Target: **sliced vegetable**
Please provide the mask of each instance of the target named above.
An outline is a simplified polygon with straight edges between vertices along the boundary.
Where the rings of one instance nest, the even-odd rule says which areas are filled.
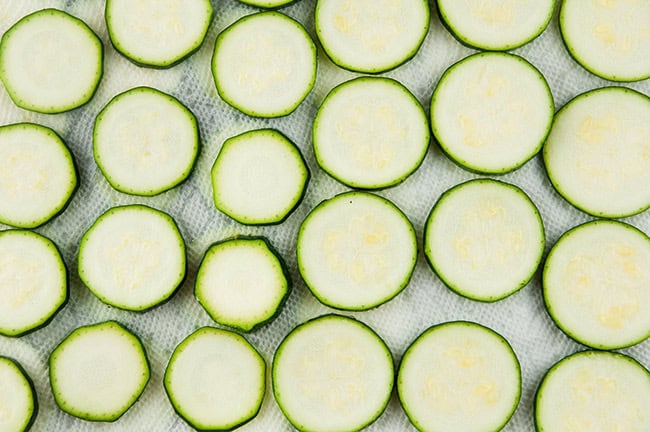
[[[266,9],[277,8],[287,5],[291,3],[296,0],[238,0],[242,3]]]
[[[30,429],[36,417],[38,410],[38,405],[36,395],[32,381],[19,364],[13,360],[6,357],[0,356],[0,407],[3,407],[0,411],[0,431],[13,432],[24,432]]]

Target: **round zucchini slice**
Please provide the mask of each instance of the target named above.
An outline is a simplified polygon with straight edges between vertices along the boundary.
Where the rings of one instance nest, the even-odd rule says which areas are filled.
[[[249,116],[269,118],[285,116],[293,112],[308,95],[315,83],[317,66],[316,48],[314,42],[301,24],[289,17],[278,12],[268,11],[245,16],[221,32],[216,40],[212,62],[212,73],[218,93],[225,102]]]
[[[219,431],[232,430],[254,418],[260,409],[266,390],[266,365],[264,360],[254,347],[241,336],[235,333],[215,328],[203,327],[194,332],[180,343],[173,352],[164,375],[164,386],[170,401],[177,413],[196,430]]]
[[[648,147],[648,137],[650,133],[650,98],[644,94],[622,87],[607,87],[589,91],[575,97],[556,114],[551,131],[545,144],[542,154],[548,176],[556,191],[578,209],[597,217],[618,218],[640,213],[650,207],[650,155]]]
[[[443,151],[456,163],[465,169],[486,174],[503,174],[517,169],[538,153],[551,128],[554,112],[554,102],[549,86],[541,73],[531,64],[521,57],[505,53],[487,52],[472,55],[458,62],[445,71],[433,93],[430,112],[433,132]]]
[[[186,269],[185,245],[175,221],[167,214],[155,209],[142,205],[129,205],[111,208],[98,218],[82,237],[78,257],[78,269],[80,278],[93,294],[106,304],[122,309],[134,311],[145,311],[169,299],[184,280]]]
[[[570,54],[579,64],[592,73],[608,80],[625,82],[642,80],[650,77],[650,34],[647,29],[650,21],[650,3],[646,1],[606,1],[564,0],[561,5],[559,21],[562,38]]]
[[[242,3],[253,6],[266,9],[271,9],[278,8],[282,7],[291,3],[296,0],[238,0]]]
[[[570,230],[561,237],[549,252],[543,271],[542,279],[544,298],[550,316],[565,333],[580,343],[594,348],[611,350],[633,345],[650,337],[650,239],[646,234],[630,225],[615,221],[599,220],[583,224]]]
[[[377,189],[396,185],[404,180],[420,166],[428,148],[430,136],[427,117],[418,100],[400,83],[389,78],[361,77],[341,84],[330,92],[319,109],[313,124],[313,145],[317,162],[328,174],[350,187],[366,189]]]
[[[114,320],[78,328],[68,335],[53,351],[49,359],[51,389],[56,402],[60,409],[69,414],[85,420],[111,422],[117,420],[137,401],[149,380],[150,374],[149,366],[145,351],[139,338]]]
[[[279,255],[265,238],[258,237],[239,237],[214,244],[207,250],[197,272],[195,287],[195,296],[215,322],[244,331],[250,331],[264,324],[277,315],[289,292],[290,280],[284,264]]]
[[[348,70],[366,73],[380,73],[397,67],[414,57],[426,36],[429,28],[430,12],[427,0],[359,0],[352,2],[345,0],[317,0],[315,12],[315,23],[316,33],[327,56],[337,65]]]
[[[650,430],[650,416],[647,415],[650,404],[650,372],[635,360],[623,354],[603,351],[583,351],[569,356],[559,361],[547,372],[538,389],[535,404],[535,422],[537,430],[545,432],[576,431],[641,431]]]
[[[365,310],[381,305],[399,294],[408,284],[417,260],[417,243],[414,229],[406,215],[391,202],[379,196],[365,192],[347,192],[324,201],[311,211],[300,227],[297,240],[297,258],[299,271],[308,287],[321,303],[331,307],[344,310]]]
[[[110,40],[115,49],[130,60],[139,65],[163,68],[170,67],[180,62],[199,49],[205,37],[213,15],[213,9],[209,0],[185,0],[181,2],[173,0],[106,0],[105,18]]]
[[[38,409],[38,404],[32,381],[19,364],[11,359],[6,357],[0,356],[0,398],[0,407],[2,407],[0,418],[0,431],[15,432],[24,432],[29,430],[36,417]]]
[[[460,184],[443,193],[433,208],[426,223],[424,241],[424,252],[433,270],[448,287],[460,295],[476,300],[489,302],[503,299],[525,286],[533,277],[541,261],[545,246],[545,237],[542,219],[535,205],[523,191],[514,185],[489,179],[477,179]]]
[[[82,21],[58,9],[44,9],[25,16],[4,33],[0,42],[0,77],[10,97],[17,106],[32,111],[44,113],[58,113],[68,111],[85,104],[93,96],[100,81],[103,71],[103,47],[99,37]]]
[[[507,341],[500,335],[487,327],[471,322],[458,321],[440,324],[430,328],[420,335],[409,347],[402,358],[397,377],[397,388],[400,401],[408,417],[418,430],[430,432],[453,432],[457,431],[492,432],[501,430],[513,415],[519,402],[521,393],[521,370],[517,356]]]
[[[492,0],[471,0],[467,1],[449,0],[437,0],[438,11],[443,23],[460,42],[471,47],[492,51],[507,51],[521,46],[531,41],[541,34],[547,27],[552,17],[555,6],[555,0],[522,0],[514,1]]]
[[[300,431],[322,432],[329,431],[357,431],[374,422],[386,408],[393,388],[394,368],[391,353],[381,338],[368,326],[351,318],[338,315],[325,315],[306,322],[292,330],[278,347],[273,359],[272,378],[275,399],[288,420]]]
[[[224,143],[212,167],[211,175],[214,202],[217,209],[242,224],[253,225],[275,224],[283,222],[299,204],[305,192],[310,176],[307,166],[298,148],[287,138],[278,131],[270,129],[262,129],[247,132],[228,139]]]
[[[129,194],[148,196],[156,195],[172,188],[186,179],[190,174],[198,152],[199,136],[197,121],[193,113],[174,97],[149,87],[137,87],[117,95],[104,107],[95,120],[93,135],[93,149],[96,162],[109,183],[117,190]]]
[[[0,127],[0,223],[22,228],[34,228],[45,223],[64,210],[77,187],[77,174],[72,154],[58,135],[52,129],[32,123],[19,123]]]
[[[66,302],[68,297],[68,285],[67,272],[63,259],[53,242],[37,233],[23,230],[0,231],[0,334],[7,336],[19,336],[39,328],[47,324]]]

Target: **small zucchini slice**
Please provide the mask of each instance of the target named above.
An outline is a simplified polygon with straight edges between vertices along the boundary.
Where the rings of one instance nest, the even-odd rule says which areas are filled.
[[[650,159],[648,151],[648,137],[650,133],[650,97],[631,89],[620,87],[607,87],[589,91],[577,96],[566,104],[556,115],[542,154],[548,176],[556,191],[578,209],[597,217],[615,218],[628,216],[642,212],[650,207]]]
[[[99,217],[82,237],[79,250],[78,261],[79,276],[93,294],[106,304],[122,309],[134,311],[145,311],[169,299],[183,281],[186,273],[185,243],[172,217],[160,211],[144,205],[128,205],[111,208]]]
[[[4,33],[0,42],[0,77],[10,97],[17,106],[32,111],[44,113],[58,113],[71,110],[88,102],[94,94],[103,74],[103,46],[96,34],[81,20],[57,9],[42,9],[22,18]]]
[[[344,310],[365,310],[381,305],[399,294],[408,284],[417,260],[417,242],[414,229],[407,217],[401,210],[389,201],[372,193],[355,191],[340,194],[321,203],[310,212],[300,227],[297,240],[297,258],[299,271],[308,287],[321,303],[331,307]]]
[[[0,127],[0,223],[22,228],[34,228],[45,223],[64,210],[77,187],[77,174],[72,154],[60,137],[52,129],[32,123],[18,123]]]
[[[414,57],[428,33],[430,17],[428,0],[357,0],[353,2],[346,0],[317,0],[315,12],[315,23],[316,33],[327,56],[337,65],[348,70],[365,73],[381,73],[397,67]]]
[[[185,0],[181,2],[174,0],[106,0],[105,18],[109,36],[112,44],[117,51],[136,64],[160,68],[170,67],[180,62],[199,49],[205,37],[213,15],[213,9],[210,0]]]
[[[199,145],[199,134],[197,121],[193,113],[174,97],[149,87],[137,87],[117,95],[104,107],[95,120],[93,135],[93,145],[94,157],[100,169],[108,181],[116,190],[130,194],[148,196],[156,195],[172,188],[185,180],[189,175],[195,162]]]
[[[351,318],[333,314],[319,317],[300,325],[290,332],[278,347],[273,359],[272,378],[274,396],[282,411],[295,428],[301,431],[319,432],[332,431],[358,431],[375,421],[385,409],[389,401],[394,384],[394,367],[391,353],[382,339],[367,325]]]
[[[315,156],[318,163],[332,177],[353,188],[376,189],[392,186],[402,182],[420,166],[426,154],[430,137],[428,119],[420,103],[407,88],[393,79],[376,77],[362,77],[345,82],[332,90],[320,106],[313,124],[313,143]]]
[[[0,407],[3,407],[0,411],[0,431],[13,432],[24,432],[30,429],[37,415],[38,409],[38,405],[36,395],[32,381],[20,365],[12,359],[0,355]]]
[[[251,116],[268,118],[288,115],[295,110],[310,92],[315,83],[317,66],[317,54],[314,42],[301,24],[293,19],[278,12],[268,11],[245,16],[221,32],[216,40],[212,62],[212,73],[218,93],[225,102],[242,112]]]
[[[62,411],[85,420],[111,422],[117,420],[137,401],[149,380],[150,370],[145,351],[138,337],[114,320],[100,323],[78,328],[69,334],[53,351],[49,360],[49,372],[52,391],[56,403]]]
[[[225,141],[212,167],[211,174],[214,202],[217,209],[242,224],[255,225],[275,224],[283,222],[299,204],[304,194],[309,180],[310,174],[300,151],[291,141],[278,131],[270,129],[262,129],[242,133]]]
[[[505,53],[487,52],[472,55],[456,63],[446,70],[433,93],[430,110],[432,130],[443,151],[456,163],[465,169],[486,174],[503,174],[517,169],[538,153],[551,128],[554,112],[554,102],[549,86],[541,73],[531,64],[521,57]]]
[[[514,185],[490,179],[477,179],[460,184],[443,193],[433,208],[426,223],[424,241],[424,252],[433,270],[448,287],[460,295],[476,300],[490,302],[505,298],[525,286],[532,278],[541,262],[545,246],[545,237],[542,219],[535,205],[523,191]]]
[[[57,248],[53,242],[37,233],[24,230],[8,230],[0,232],[0,334],[7,336],[21,336],[46,325],[68,300],[68,284],[67,271],[63,260]]]
[[[578,432],[599,431],[643,431],[650,430],[650,417],[647,412],[650,405],[650,372],[633,358],[620,353],[600,351],[582,351],[566,357],[555,364],[545,375],[537,391],[535,403],[535,421],[536,429],[541,432],[557,432],[570,430]]]
[[[265,238],[257,237],[238,237],[213,244],[206,252],[197,272],[194,295],[215,322],[247,332],[259,327],[277,315],[288,294],[290,287],[290,279],[280,256]]]
[[[413,424],[421,432],[454,432],[458,431],[495,432],[503,428],[516,410],[521,394],[521,368],[516,355],[509,343],[499,334],[488,328],[473,322],[455,321],[433,326],[420,335],[409,347],[402,358],[397,377],[397,390],[402,407]]]
[[[243,337],[233,332],[209,327],[204,327],[197,330],[181,342],[174,351],[167,366],[164,377],[164,387],[174,409],[186,422],[199,431],[231,431],[254,418],[259,411],[266,391],[266,365],[264,360],[254,347]]]
[[[543,269],[542,280],[544,298],[548,312],[560,329],[580,343],[598,349],[617,349],[637,344],[650,337],[650,237],[633,226],[618,221],[598,220],[580,225],[566,232],[551,249]]]

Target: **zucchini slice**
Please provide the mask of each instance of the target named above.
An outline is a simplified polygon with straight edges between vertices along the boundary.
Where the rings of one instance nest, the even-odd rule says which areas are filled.
[[[103,46],[96,34],[81,20],[57,9],[44,9],[25,16],[4,33],[0,42],[0,77],[10,97],[17,106],[32,111],[44,113],[58,113],[68,111],[85,104],[93,96],[100,81],[103,71]]]
[[[442,149],[455,163],[468,170],[488,174],[503,174],[517,169],[538,153],[551,128],[554,112],[554,102],[549,86],[541,73],[531,64],[521,57],[505,53],[487,52],[472,55],[458,62],[445,71],[433,93],[430,112],[433,132]]]
[[[282,7],[291,3],[296,0],[238,0],[242,3],[253,6],[266,9],[272,9]]]
[[[205,37],[213,15],[213,9],[209,0],[185,0],[181,2],[173,0],[106,0],[105,18],[110,40],[115,49],[130,60],[139,65],[163,68],[170,67],[180,62],[199,49]]]
[[[495,432],[501,430],[513,415],[519,402],[521,393],[521,368],[515,352],[506,340],[493,330],[473,322],[457,321],[436,325],[423,332],[409,347],[402,358],[397,377],[397,390],[402,407],[413,424],[419,431],[442,432],[468,431],[479,432]]]
[[[522,190],[513,185],[489,179],[477,179],[460,184],[443,193],[433,208],[427,220],[424,238],[424,252],[433,270],[448,287],[460,295],[476,300],[489,302],[503,299],[525,286],[533,277],[541,261],[545,246],[545,237],[542,219],[536,206]]]
[[[122,416],[139,398],[150,378],[150,370],[145,351],[138,337],[114,320],[78,328],[69,334],[53,351],[49,360],[49,372],[52,391],[56,403],[62,411],[84,420],[112,422]]]
[[[111,208],[99,217],[82,237],[79,250],[78,261],[79,276],[93,294],[106,304],[122,309],[134,311],[144,311],[162,303],[170,298],[183,281],[186,273],[186,258],[184,241],[174,220],[168,214],[144,205],[129,205]]]
[[[430,10],[427,0],[357,0],[353,2],[346,0],[317,0],[315,12],[315,23],[316,33],[327,56],[337,65],[348,70],[366,73],[380,73],[397,67],[414,57],[428,33],[430,17]]]
[[[650,18],[650,3],[646,1],[604,1],[564,0],[561,6],[559,20],[560,30],[564,43],[572,57],[587,70],[603,78],[613,81],[638,81],[650,77],[650,34],[647,29]]]
[[[224,101],[245,114],[256,117],[278,117],[287,115],[294,111],[310,92],[315,83],[317,66],[316,46],[302,24],[279,12],[267,11],[245,16],[221,32],[216,40],[212,62],[212,73],[218,93]]]
[[[285,220],[299,204],[305,192],[310,176],[307,166],[299,150],[291,141],[278,131],[270,129],[261,129],[243,133],[225,141],[213,165],[211,173],[214,201],[216,208],[238,222],[250,225],[277,224]]]
[[[633,226],[617,221],[598,220],[580,225],[570,230],[561,237],[549,252],[543,271],[542,279],[544,298],[550,316],[565,333],[582,344],[599,349],[616,349],[634,345],[650,337],[650,237]]]
[[[197,156],[199,144],[199,134],[197,121],[193,113],[174,97],[149,87],[137,87],[115,96],[100,112],[95,121],[93,133],[93,149],[96,162],[109,183],[118,191],[136,195],[152,196],[170,189],[182,182],[189,176]]]
[[[650,417],[647,412],[650,405],[650,372],[634,359],[624,354],[600,351],[583,351],[571,355],[559,361],[547,372],[538,389],[535,404],[535,423],[538,431],[549,432],[571,431],[582,432],[605,431],[643,431],[650,430]]]
[[[417,260],[417,243],[414,228],[404,213],[388,200],[370,193],[354,191],[340,194],[321,203],[310,212],[300,227],[297,240],[297,259],[299,271],[311,292],[325,305],[344,310],[365,310],[381,305],[399,294],[408,284]]]
[[[650,97],[630,89],[621,87],[607,87],[589,91],[577,96],[566,104],[555,116],[552,129],[545,144],[542,154],[548,176],[556,191],[578,209],[595,216],[613,218],[624,217],[639,213],[650,207],[650,151],[648,147],[648,137],[650,133]]]
[[[547,27],[553,15],[556,0],[522,0],[514,1],[492,0],[469,0],[465,1],[451,0],[437,0],[438,11],[443,23],[460,42],[471,47],[492,51],[507,51],[521,46],[531,41],[541,34]]]
[[[0,408],[0,431],[13,432],[24,432],[30,429],[36,417],[38,410],[38,405],[35,391],[31,380],[20,365],[13,360],[0,355]]]
[[[341,182],[353,188],[377,189],[396,185],[404,180],[420,166],[428,148],[430,136],[427,116],[419,102],[403,85],[393,79],[374,77],[361,77],[346,82],[333,89],[327,96],[319,109],[313,124],[313,143],[315,156],[318,163],[327,173]]]
[[[68,300],[68,286],[67,271],[63,260],[57,248],[53,242],[37,233],[23,230],[8,230],[0,232],[0,334],[7,336],[19,336],[46,325]]]
[[[277,315],[288,294],[290,287],[290,279],[280,256],[265,238],[257,237],[238,237],[214,244],[206,252],[197,272],[194,295],[215,322],[247,332],[259,327]]]
[[[391,354],[385,343],[370,327],[354,319],[338,315],[325,315],[301,324],[289,333],[279,346],[274,356],[272,370],[272,380],[275,399],[288,420],[300,431],[357,431],[374,422],[384,411],[389,401],[394,384],[394,367]]]
[[[232,430],[254,418],[259,411],[266,391],[266,365],[264,359],[248,341],[238,334],[224,330],[206,327],[197,330],[181,342],[174,351],[170,359],[164,375],[164,386],[170,401],[177,413],[195,429],[208,431],[225,430]]]

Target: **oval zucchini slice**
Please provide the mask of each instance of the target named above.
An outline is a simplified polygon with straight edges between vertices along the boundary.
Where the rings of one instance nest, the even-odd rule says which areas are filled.
[[[402,358],[397,377],[397,388],[400,401],[408,417],[418,430],[430,432],[452,432],[459,431],[492,432],[501,430],[513,415],[519,402],[521,393],[521,368],[516,355],[509,343],[500,335],[487,327],[471,322],[458,321],[436,325],[423,332],[409,347]]]
[[[68,335],[53,351],[49,360],[51,389],[56,402],[60,409],[69,414],[85,420],[111,422],[117,420],[137,401],[149,380],[150,374],[148,361],[143,346],[136,336],[116,321],[107,321],[101,323],[80,327]]]
[[[619,218],[639,213],[650,207],[650,159],[648,151],[648,137],[650,133],[650,98],[644,94],[622,87],[606,87],[589,91],[577,96],[566,104],[556,115],[542,154],[548,176],[556,191],[578,209],[598,217]]]
[[[158,210],[142,205],[130,205],[111,208],[99,217],[81,238],[78,259],[78,269],[80,278],[93,294],[106,304],[122,309],[134,311],[144,311],[160,304],[169,299],[183,281],[186,273],[185,244],[176,224],[172,217]]]
[[[266,365],[264,360],[254,347],[241,336],[235,333],[215,328],[202,327],[183,340],[175,349],[167,366],[164,377],[164,386],[170,401],[176,412],[195,429],[207,431],[221,431],[232,430],[254,418],[260,409],[266,390]]]
[[[544,298],[550,316],[563,331],[578,342],[594,348],[611,350],[633,345],[650,337],[650,237],[631,225],[615,221],[598,220],[581,225],[570,230],[561,237],[550,251],[543,269],[542,279]]]
[[[0,42],[0,77],[10,97],[17,106],[32,111],[44,113],[58,113],[71,110],[88,102],[94,94],[103,74],[103,46],[96,34],[81,20],[57,9],[42,9],[22,18],[4,33]]]
[[[274,355],[272,371],[273,388],[275,399],[288,420],[300,431],[322,432],[329,431],[358,431],[375,421],[387,407],[393,387],[394,373],[392,356],[385,343],[371,328],[354,319],[338,315],[324,315],[300,325],[290,332],[280,345]]]
[[[538,153],[551,128],[554,112],[554,102],[549,86],[541,73],[531,64],[521,57],[506,53],[486,52],[472,55],[456,63],[445,71],[433,93],[430,112],[433,132],[443,151],[456,163],[465,169],[486,174],[503,174],[517,169]]]
[[[38,409],[38,405],[36,395],[32,381],[20,365],[12,359],[0,355],[0,406],[2,415],[0,415],[0,431],[15,432],[24,432],[30,429],[37,415]]]

